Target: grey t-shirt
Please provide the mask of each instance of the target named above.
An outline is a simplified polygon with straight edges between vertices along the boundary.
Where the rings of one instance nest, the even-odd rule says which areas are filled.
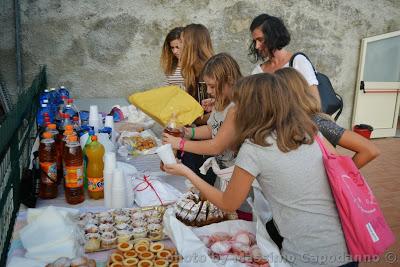
[[[207,124],[211,127],[212,133],[212,138],[215,138],[219,129],[222,125],[230,108],[234,107],[234,103],[230,103],[223,111],[215,111],[215,109],[213,109],[207,122]],[[222,154],[215,156],[216,159],[221,168],[227,168],[234,165],[234,161],[235,155],[233,151],[229,149],[226,149]]]
[[[260,185],[265,196],[270,203],[274,220],[281,235],[284,239],[282,246],[282,256],[294,266],[313,266],[317,265],[330,266],[339,266],[348,262],[346,245],[338,215],[324,168],[320,148],[316,142],[310,145],[302,145],[298,149],[285,153],[279,150],[274,139],[268,136],[267,141],[273,146],[263,147],[246,140],[243,144],[236,159],[236,165],[255,176]]]
[[[317,114],[312,116],[312,118],[314,122],[317,126],[319,130],[322,134],[333,146],[337,145],[345,130],[345,129],[336,124],[334,121],[328,119],[323,117],[323,116]]]

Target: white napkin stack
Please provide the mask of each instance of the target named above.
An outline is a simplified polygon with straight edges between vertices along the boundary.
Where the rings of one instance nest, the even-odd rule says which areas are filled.
[[[25,257],[46,262],[51,262],[61,257],[75,258],[83,254],[82,243],[83,234],[71,219],[71,213],[65,211],[61,212],[59,211],[59,207],[50,206],[43,209],[43,211],[38,214],[37,210],[28,211],[28,217],[31,221],[20,232],[20,236],[23,246],[27,250]],[[30,215],[29,213],[33,212],[36,214]]]

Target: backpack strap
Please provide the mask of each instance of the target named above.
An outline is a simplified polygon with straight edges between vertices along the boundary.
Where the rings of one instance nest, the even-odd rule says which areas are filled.
[[[297,55],[302,55],[309,61],[312,66],[313,70],[316,76],[317,73],[311,61],[307,56],[307,55],[302,52],[297,52],[295,53],[294,53],[290,59],[289,63],[289,67],[293,67],[293,63],[294,59]]]

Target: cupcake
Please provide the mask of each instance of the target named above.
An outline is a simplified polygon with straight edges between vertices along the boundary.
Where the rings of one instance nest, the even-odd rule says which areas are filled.
[[[151,218],[147,218],[147,223],[150,224],[156,223],[159,224],[162,222],[162,218],[160,217],[149,217]]]
[[[118,215],[116,216],[115,216],[114,220],[116,224],[119,224],[128,223],[129,219],[129,217],[125,215]]]
[[[147,227],[148,230],[151,231],[162,231],[162,225],[157,223],[151,223],[153,224],[149,224]]]
[[[115,228],[117,231],[122,230],[128,230],[130,228],[128,224],[124,223],[120,223],[120,224],[115,225]]]
[[[132,235],[132,231],[131,230],[133,229],[128,229],[130,230],[118,230],[117,233],[117,238],[119,243],[122,242],[127,242],[131,239]]]
[[[144,220],[145,218],[145,216],[143,212],[139,211],[137,212],[136,212],[131,215],[132,221],[140,220]]]
[[[143,227],[147,226],[147,222],[143,219],[140,219],[136,220],[132,220],[131,226],[132,225],[135,229],[135,227]]]
[[[98,216],[99,218],[111,216],[111,214],[107,211],[102,212],[98,213]]]
[[[97,226],[99,225],[99,222],[97,218],[87,218],[86,221],[87,224],[93,224]]]
[[[89,233],[85,235],[86,242],[85,243],[85,251],[95,251],[99,249],[100,247],[100,235],[97,233]]]
[[[85,233],[98,233],[99,230],[97,225],[93,224],[87,224],[84,229],[85,231]]]
[[[114,226],[111,224],[107,223],[103,223],[99,225],[99,228],[100,232],[113,232],[114,230]]]
[[[107,215],[109,216],[100,217],[99,221],[100,221],[101,224],[112,224],[114,223],[113,218],[111,215]]]
[[[146,228],[142,227],[136,227],[138,228],[133,228],[132,232],[135,239],[139,238],[143,238],[147,236],[147,232]]]
[[[101,234],[101,247],[107,249],[115,247],[115,246],[117,243],[117,238],[114,233],[110,232],[105,232]]]

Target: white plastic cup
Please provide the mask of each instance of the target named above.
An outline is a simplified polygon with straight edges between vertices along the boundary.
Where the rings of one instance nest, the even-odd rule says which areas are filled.
[[[125,190],[125,181],[123,173],[123,171],[119,169],[114,169],[113,173],[112,184],[112,189],[121,189]]]
[[[113,209],[119,209],[124,208],[127,206],[126,202],[125,189],[121,190],[115,190],[115,188],[112,192],[112,198],[111,205]]]
[[[166,144],[161,146],[156,149],[156,152],[164,164],[177,164],[175,156],[173,152],[171,144]]]
[[[111,172],[116,168],[117,164],[116,157],[116,153],[114,152],[106,152],[104,156],[104,172]]]
[[[103,173],[104,181],[104,199],[105,207],[109,209],[112,208],[112,185],[113,171],[106,171],[106,169]]]
[[[113,129],[114,131],[114,123],[113,116],[108,116],[110,115],[106,116],[105,121],[105,127],[109,127]]]
[[[98,109],[97,105],[91,105],[90,108],[89,116],[89,120],[88,124],[94,128],[95,133],[97,133],[100,125],[99,124],[99,119]]]

